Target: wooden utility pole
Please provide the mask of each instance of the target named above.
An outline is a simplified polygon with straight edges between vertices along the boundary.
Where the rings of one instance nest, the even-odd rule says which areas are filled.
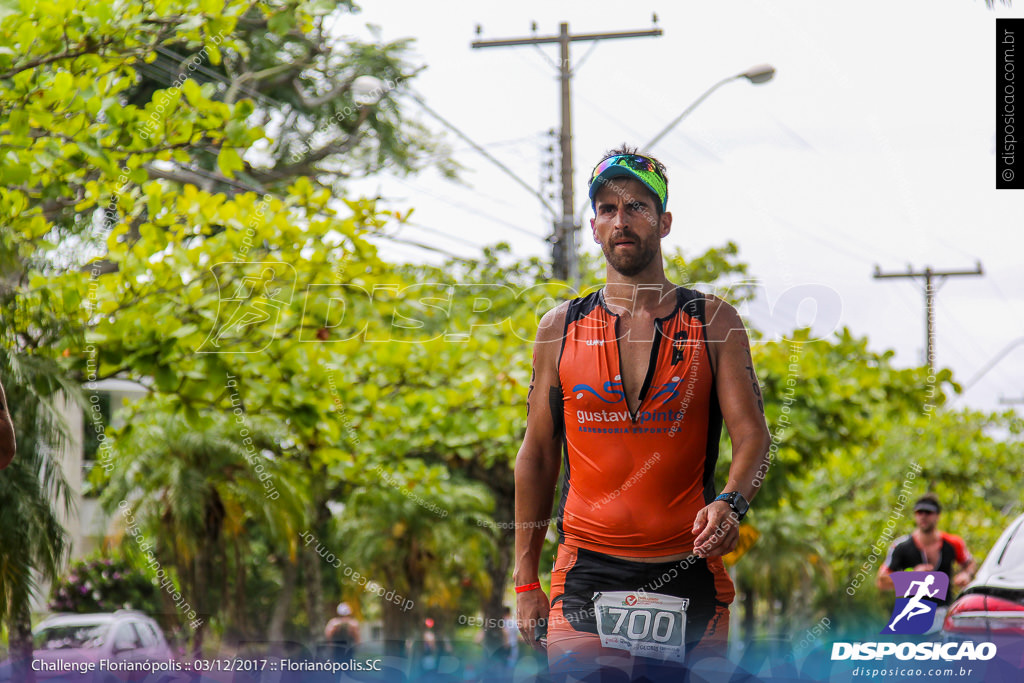
[[[662,30],[657,28],[649,30],[605,33],[571,34],[568,23],[562,21],[558,35],[482,41],[478,40],[471,42],[471,48],[501,47],[558,43],[560,50],[559,68],[561,103],[561,185],[562,215],[551,236],[554,277],[569,281],[577,280],[578,263],[575,237],[577,228],[574,213],[572,142],[571,92],[570,85],[573,72],[570,66],[570,42],[595,41],[619,38],[662,36]]]
[[[873,277],[877,279],[888,278],[924,278],[924,282],[926,325],[926,338],[925,363],[929,370],[929,374],[933,375],[935,370],[934,363],[935,358],[934,349],[934,295],[946,277],[957,276],[978,276],[983,275],[982,264],[978,262],[974,271],[933,271],[930,267],[926,267],[923,272],[915,272],[908,266],[907,273],[882,273],[877,265]],[[938,285],[933,285],[933,279],[939,278]]]

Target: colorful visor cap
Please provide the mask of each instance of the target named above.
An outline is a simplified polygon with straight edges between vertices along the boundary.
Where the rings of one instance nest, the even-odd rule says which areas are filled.
[[[667,181],[659,170],[656,162],[644,156],[632,154],[610,156],[601,161],[594,169],[589,186],[589,196],[593,205],[595,196],[603,182],[618,177],[629,177],[639,181],[658,197],[661,203],[661,210],[665,212],[667,205]]]

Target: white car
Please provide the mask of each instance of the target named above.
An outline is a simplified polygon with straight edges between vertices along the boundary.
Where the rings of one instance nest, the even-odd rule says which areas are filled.
[[[105,681],[104,668],[109,669],[122,662],[170,662],[175,658],[160,628],[154,620],[139,611],[120,610],[112,613],[92,613],[86,614],[64,613],[49,616],[38,624],[33,631],[34,649],[32,667],[38,680],[53,678],[73,678],[75,670],[92,663],[94,673],[89,680]],[[130,672],[112,672],[111,680],[146,679],[150,674],[143,671]],[[11,664],[9,660],[0,664],[0,680],[11,680]],[[101,669],[101,661],[106,663]]]
[[[1024,672],[1024,514],[1010,524],[993,546],[973,580],[950,606],[943,625],[943,635],[948,640],[990,641],[997,645],[1000,657]],[[1016,680],[1024,679],[1023,672]]]

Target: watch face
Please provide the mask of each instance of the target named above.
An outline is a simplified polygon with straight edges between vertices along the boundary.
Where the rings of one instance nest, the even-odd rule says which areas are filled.
[[[749,502],[741,495],[743,494],[736,493],[734,501],[734,507],[737,513],[741,515],[745,515],[749,508]]]

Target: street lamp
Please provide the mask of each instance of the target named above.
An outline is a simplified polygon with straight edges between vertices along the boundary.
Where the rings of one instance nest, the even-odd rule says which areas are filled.
[[[383,97],[387,93],[388,89],[384,81],[376,77],[368,75],[362,75],[353,80],[351,87],[354,101],[361,107],[368,107],[376,105]]]
[[[708,97],[713,92],[723,85],[737,79],[744,78],[754,84],[761,84],[771,80],[774,76],[776,70],[770,65],[765,64],[752,67],[742,73],[724,79],[718,82],[706,91],[649,142],[639,149],[641,153],[649,152],[653,146],[658,142]],[[586,199],[577,214],[582,218],[590,200]]]
[[[639,151],[649,151],[668,133],[718,88],[732,81],[743,78],[754,84],[761,84],[769,81],[774,77],[775,71],[774,67],[766,64],[753,67],[742,73],[724,79],[714,84],[690,105]]]
[[[770,65],[764,64],[753,67],[739,76],[747,78],[751,83],[758,84],[764,83],[772,79],[775,73],[775,69]]]

